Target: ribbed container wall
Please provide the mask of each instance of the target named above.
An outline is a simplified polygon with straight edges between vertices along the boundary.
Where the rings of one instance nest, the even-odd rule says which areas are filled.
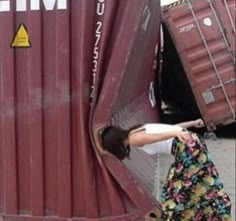
[[[153,83],[155,76],[154,64],[158,49],[160,18],[160,2],[155,0],[110,1],[102,0],[80,0],[76,1],[62,0],[0,0],[0,219],[7,220],[76,220],[80,221],[95,220],[117,221],[144,220],[148,213],[157,207],[157,202],[150,197],[126,168],[111,156],[103,155],[97,147],[94,136],[91,132],[95,126],[104,126],[114,120],[114,112],[122,112],[124,107],[131,103],[122,119],[125,121],[132,116],[132,124],[142,122],[158,120],[153,93]],[[137,112],[135,108],[136,103],[146,108]],[[112,96],[113,91],[122,97]],[[106,89],[111,84],[112,88]]]

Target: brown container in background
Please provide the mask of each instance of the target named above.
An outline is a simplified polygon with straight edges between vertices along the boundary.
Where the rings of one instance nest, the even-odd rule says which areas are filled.
[[[235,29],[233,29],[233,25],[235,14],[234,16],[235,1],[193,0],[183,0],[163,7],[163,19],[164,25],[170,34],[176,48],[192,91],[199,109],[208,129],[212,130],[221,125],[226,125],[235,121],[235,101],[236,97],[235,78]]]
[[[70,220],[81,221],[94,220],[112,221],[145,220],[149,213],[157,208],[157,203],[142,187],[126,168],[117,159],[101,150],[96,131],[110,123],[128,125],[158,120],[153,93],[153,83],[155,76],[155,66],[158,49],[160,18],[160,2],[155,0],[112,1],[98,0],[40,0],[0,1],[0,219],[21,221],[42,220]]]

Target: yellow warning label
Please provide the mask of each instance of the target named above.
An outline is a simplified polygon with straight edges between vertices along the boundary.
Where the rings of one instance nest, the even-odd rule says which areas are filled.
[[[12,42],[11,46],[15,48],[27,48],[31,46],[30,39],[29,41],[29,36],[26,28],[24,24],[21,24],[18,29],[16,33]]]

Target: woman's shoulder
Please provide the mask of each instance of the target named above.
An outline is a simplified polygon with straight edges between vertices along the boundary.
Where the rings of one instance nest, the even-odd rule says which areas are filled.
[[[129,136],[135,133],[142,132],[140,131],[145,131],[144,125],[138,125],[140,126],[136,126],[130,129],[129,134]]]

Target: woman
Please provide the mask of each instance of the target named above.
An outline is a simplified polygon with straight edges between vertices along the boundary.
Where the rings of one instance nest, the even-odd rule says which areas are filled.
[[[215,166],[208,152],[206,144],[196,134],[186,130],[187,128],[194,127],[199,128],[205,126],[201,118],[196,120],[182,123],[176,125],[156,124],[148,124],[137,126],[127,130],[111,126],[105,128],[102,133],[102,140],[104,149],[109,151],[121,160],[130,155],[130,148],[139,148],[149,154],[154,154],[162,152],[168,153],[173,155],[175,159],[171,165],[169,171],[166,181],[162,191],[162,220],[167,221],[227,221],[231,220],[231,202],[224,190]]]

